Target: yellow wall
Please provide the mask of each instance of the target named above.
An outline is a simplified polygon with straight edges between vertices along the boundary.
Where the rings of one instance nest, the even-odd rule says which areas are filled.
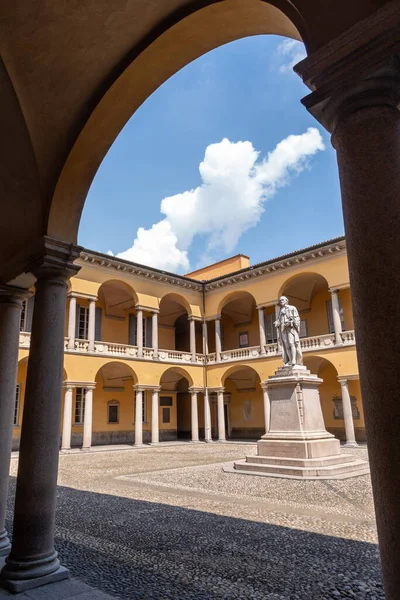
[[[209,280],[215,278],[241,270],[250,266],[250,261],[249,257],[241,254],[239,254],[232,257],[205,267],[187,274],[187,277],[198,280]]]

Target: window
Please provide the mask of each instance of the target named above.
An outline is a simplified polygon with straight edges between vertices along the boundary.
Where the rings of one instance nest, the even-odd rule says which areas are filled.
[[[307,337],[308,334],[307,329],[307,320],[305,319],[300,321],[300,328],[299,337],[302,338]]]
[[[26,331],[27,321],[27,300],[23,300],[22,303],[21,317],[20,324],[20,331]]]
[[[88,327],[89,311],[88,307],[79,306],[78,319],[78,336],[77,334],[78,339],[83,339],[88,340]]]
[[[160,396],[160,406],[168,407],[172,407],[173,405],[173,398],[171,397]]]
[[[118,424],[119,422],[119,402],[115,400],[110,400],[112,401],[108,402],[107,411],[108,411],[107,420],[109,424]]]
[[[249,346],[249,340],[248,333],[247,331],[245,332],[240,332],[239,335],[239,348],[244,348]]]
[[[163,408],[162,411],[162,422],[165,423],[170,423],[170,408]]]
[[[332,304],[332,302],[333,301],[329,300],[326,302],[328,319],[329,333],[334,333],[333,311]],[[342,303],[340,298],[338,298],[339,304],[339,311],[341,323],[342,331],[345,331],[344,323],[344,319]]]
[[[75,407],[75,413],[74,424],[76,425],[83,424],[84,418],[85,399],[84,388],[76,388]]]
[[[14,426],[18,426],[19,413],[20,399],[20,384],[16,384],[16,395],[14,411],[14,418],[13,422]]]
[[[152,317],[143,317],[143,347],[152,347]],[[129,345],[137,346],[137,315],[131,313],[129,316]]]
[[[277,338],[276,329],[273,325],[273,324],[276,319],[275,314],[271,313],[265,315],[265,319],[266,337],[267,344],[275,343],[277,342]]]

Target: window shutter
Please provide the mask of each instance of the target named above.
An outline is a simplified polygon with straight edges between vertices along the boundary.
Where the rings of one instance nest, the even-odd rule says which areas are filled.
[[[27,306],[27,321],[26,330],[29,332],[33,331],[32,330],[32,326],[34,307],[35,298],[36,297],[32,296],[28,299]]]
[[[102,308],[96,306],[95,313],[95,340],[97,341],[101,341],[102,337]]]
[[[146,319],[147,324],[146,326],[146,330],[147,338],[144,345],[147,347],[152,347],[152,319],[153,318],[149,317],[147,318]]]
[[[77,302],[76,307],[76,311],[75,330],[75,338],[78,339],[79,339],[79,329],[80,311],[80,306]]]
[[[132,314],[129,314],[129,345],[136,346],[136,315]]]
[[[329,333],[334,333],[333,313],[332,302],[331,300],[328,300],[326,303],[327,308],[328,324],[329,329]]]

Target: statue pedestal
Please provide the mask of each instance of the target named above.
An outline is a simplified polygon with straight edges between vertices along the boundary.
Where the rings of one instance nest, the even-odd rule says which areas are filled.
[[[300,479],[321,479],[345,478],[369,473],[368,463],[356,459],[350,455],[341,455],[340,442],[325,429],[318,388],[322,381],[303,366],[292,367],[282,366],[267,381],[267,387],[270,400],[270,430],[257,442],[258,450],[257,456],[248,456],[245,460],[234,463],[233,470],[238,473]]]

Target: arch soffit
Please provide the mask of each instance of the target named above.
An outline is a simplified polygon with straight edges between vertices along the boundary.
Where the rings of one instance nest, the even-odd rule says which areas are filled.
[[[252,302],[257,305],[257,301],[253,294],[247,290],[243,289],[242,290],[238,290],[229,293],[221,299],[218,305],[217,311],[217,315],[221,315],[223,309],[231,302],[242,299],[249,299],[249,301],[251,297]]]
[[[104,363],[97,371],[94,377],[94,381],[98,381],[101,378],[105,387],[118,387],[125,386],[125,381],[131,382],[133,385],[138,383],[138,377],[137,375],[130,365],[124,362],[114,361],[109,361]]]
[[[181,305],[185,310],[188,316],[193,316],[194,311],[191,305],[185,297],[177,293],[171,292],[166,292],[160,299],[159,303],[160,313],[162,309],[162,302],[168,300],[173,301]]]
[[[307,42],[309,38],[304,20],[298,10],[288,0],[276,0],[272,3],[244,0],[235,0],[229,3],[209,0],[205,2],[195,2],[184,8],[180,8],[162,22],[116,66],[113,81],[105,90],[99,102],[92,107],[91,114],[80,130],[60,172],[50,208],[47,229],[48,235],[76,243],[79,224],[83,207],[90,185],[106,153],[128,120],[145,100],[172,75],[200,56],[224,44],[249,36],[264,34],[282,35]],[[76,200],[71,206],[71,198]]]
[[[336,365],[330,360],[323,356],[317,355],[309,355],[307,354],[303,356],[303,362],[306,367],[310,369],[311,372],[318,375],[324,368],[330,367],[334,369],[336,376],[338,376],[338,369]]]
[[[261,382],[261,377],[257,370],[254,367],[246,365],[241,364],[235,365],[229,368],[222,374],[221,379],[221,385],[224,386],[226,382],[226,380],[236,373],[242,371],[246,371],[246,370],[250,371],[253,376],[255,376],[256,382]]]
[[[178,373],[182,377],[186,378],[189,384],[189,387],[194,385],[193,384],[193,380],[191,376],[184,368],[176,366],[172,367],[170,367],[165,370],[160,376],[159,381],[159,385],[162,385],[162,380],[164,376],[168,373],[172,374],[174,373]]]

